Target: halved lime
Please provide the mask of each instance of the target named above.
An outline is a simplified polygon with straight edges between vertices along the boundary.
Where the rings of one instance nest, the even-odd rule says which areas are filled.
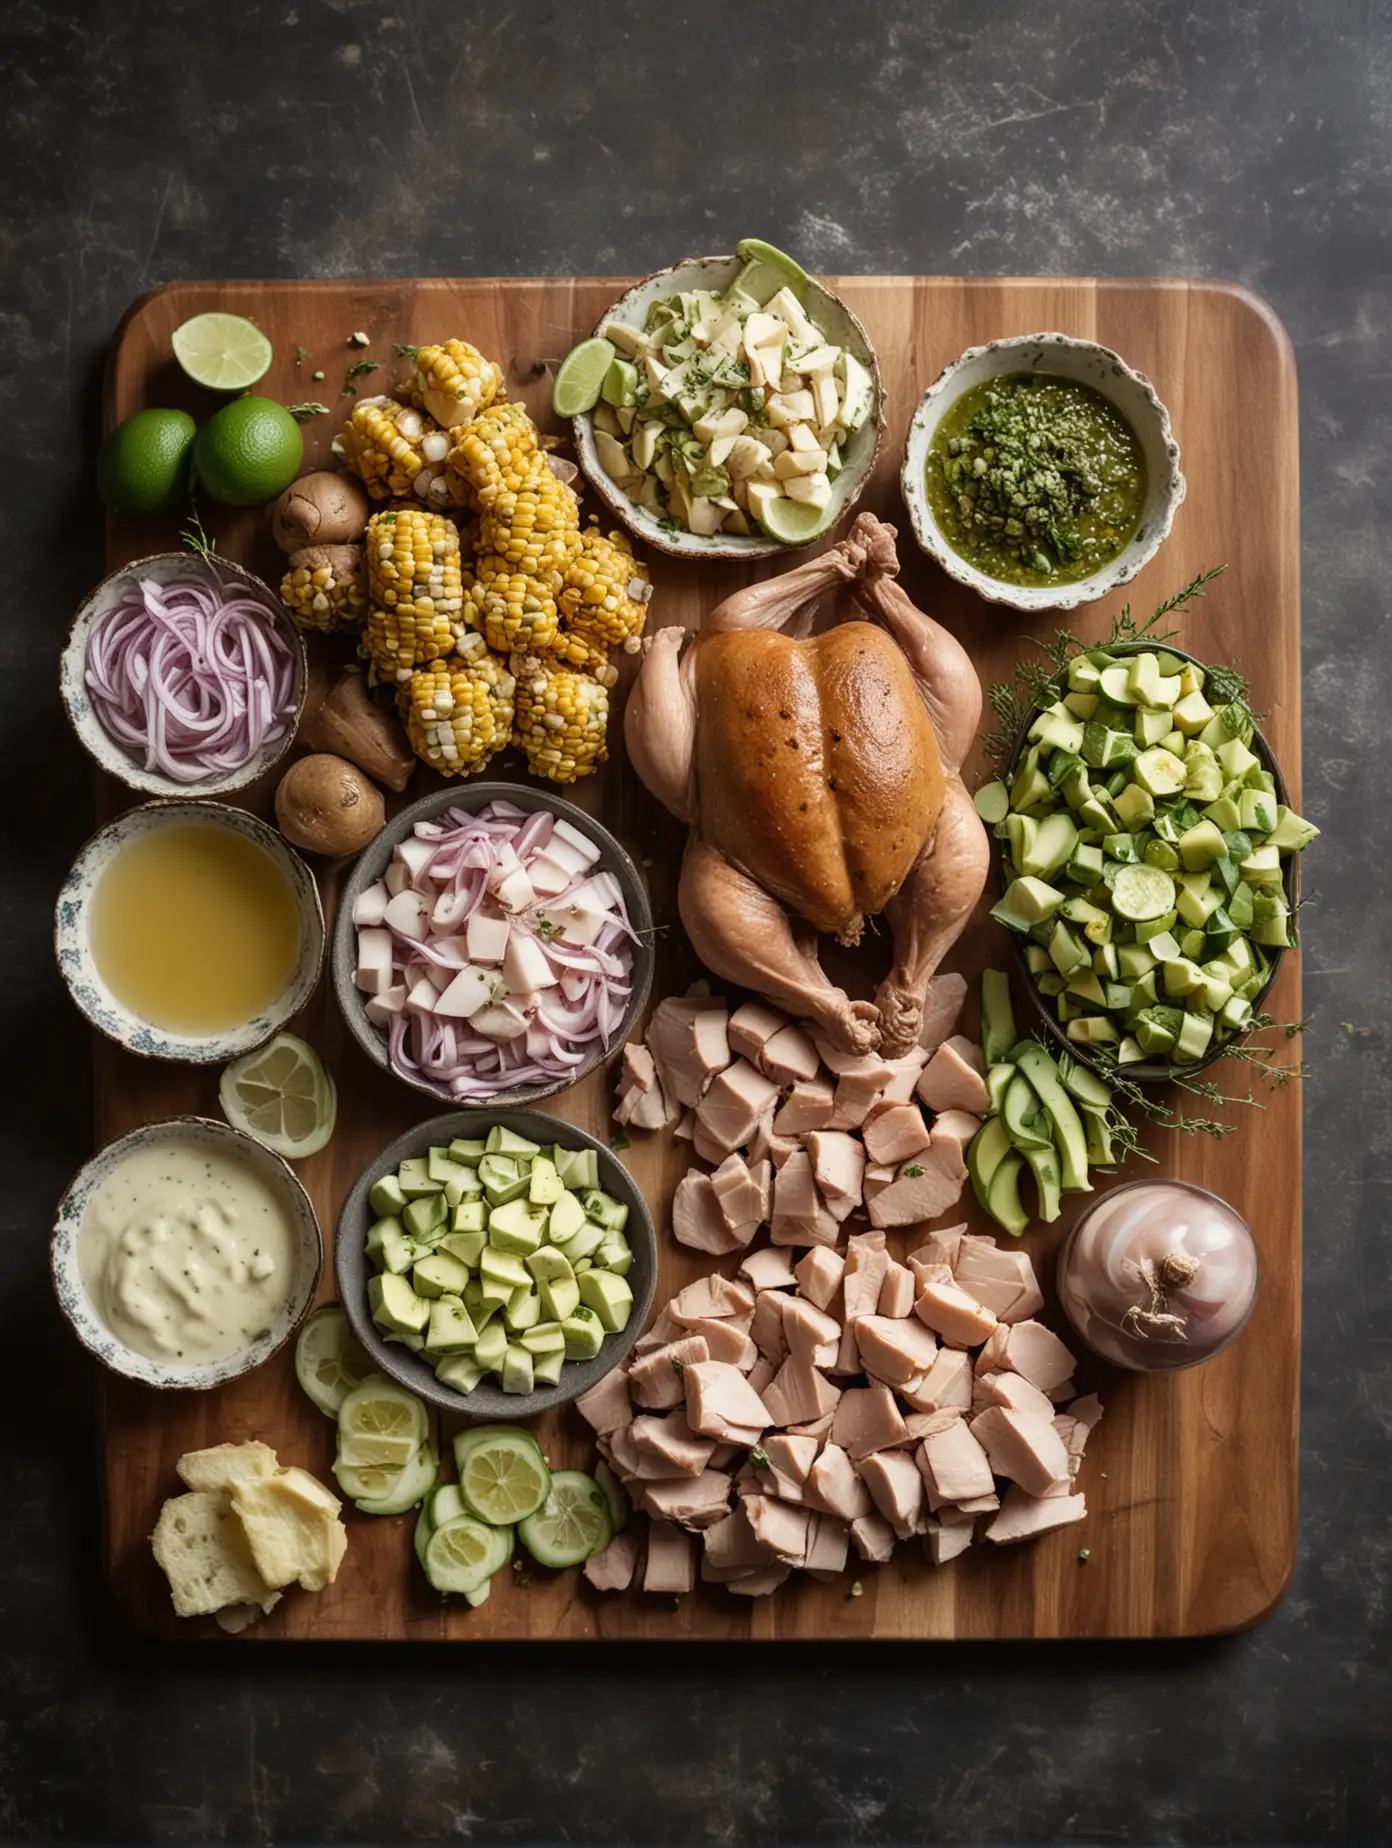
[[[527,1435],[500,1426],[470,1433],[475,1440],[460,1462],[459,1489],[470,1512],[481,1520],[495,1526],[510,1525],[534,1513],[545,1502],[552,1479],[535,1441]]]
[[[259,381],[269,369],[273,356],[273,347],[261,330],[245,317],[219,312],[204,312],[185,321],[173,332],[171,343],[177,363],[193,381],[213,391],[232,392],[243,391]]]
[[[311,1046],[294,1035],[282,1033],[260,1048],[224,1068],[219,1085],[219,1100],[228,1121],[289,1160],[303,1159],[323,1148],[332,1136],[336,1122],[337,1090],[331,1077]]]
[[[758,517],[760,525],[768,536],[786,545],[802,545],[812,542],[830,530],[837,516],[834,508],[817,508],[806,502],[782,496],[765,502]]]
[[[192,417],[180,410],[152,408],[134,413],[113,429],[102,444],[97,463],[97,489],[108,510],[119,515],[140,515],[173,511],[187,500],[191,474],[191,456],[197,427]]]
[[[553,410],[558,417],[570,418],[592,410],[598,402],[602,386],[617,355],[615,347],[606,339],[596,336],[583,341],[571,350],[556,373],[553,385]]]
[[[1124,865],[1117,874],[1112,887],[1112,906],[1118,916],[1132,922],[1143,922],[1158,918],[1172,910],[1175,902],[1174,882],[1168,873],[1152,864]]]
[[[519,1521],[518,1535],[533,1557],[543,1566],[562,1568],[578,1564],[607,1547],[613,1535],[613,1523],[608,1500],[597,1482],[583,1471],[558,1471],[552,1476],[550,1492],[539,1510]]]
[[[295,1367],[298,1383],[314,1404],[326,1415],[335,1419],[346,1396],[374,1372],[371,1359],[352,1333],[342,1308],[337,1304],[326,1304],[314,1312],[301,1329],[296,1346]]]

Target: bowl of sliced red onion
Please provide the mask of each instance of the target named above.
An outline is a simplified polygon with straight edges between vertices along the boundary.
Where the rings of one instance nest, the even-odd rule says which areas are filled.
[[[113,573],[85,600],[74,622],[61,663],[61,694],[78,739],[101,767],[131,788],[161,796],[229,794],[248,785],[269,771],[290,748],[304,702],[307,666],[304,641],[269,585],[229,560],[183,552],[150,556]]]
[[[575,805],[521,785],[476,782],[430,795],[398,814],[359,857],[342,893],[334,937],[331,972],[341,1008],[353,1035],[378,1065],[428,1096],[456,1104],[524,1105],[556,1094],[608,1061],[625,1041],[645,1006],[653,974],[652,921],[645,886],[631,857],[611,834]]]

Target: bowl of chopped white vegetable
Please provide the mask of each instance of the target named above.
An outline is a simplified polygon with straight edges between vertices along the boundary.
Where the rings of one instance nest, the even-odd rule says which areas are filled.
[[[629,531],[663,553],[749,560],[774,555],[824,539],[856,504],[875,465],[883,427],[883,397],[877,357],[861,322],[833,291],[759,240],[743,240],[735,254],[686,259],[643,280],[613,303],[584,349],[597,395],[573,419],[579,464],[593,489]],[[614,353],[605,364],[604,342]]]

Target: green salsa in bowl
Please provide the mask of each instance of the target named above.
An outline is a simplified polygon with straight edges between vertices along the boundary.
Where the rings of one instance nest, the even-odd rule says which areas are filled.
[[[953,577],[989,600],[1026,610],[1068,608],[1104,595],[1136,575],[1166,537],[1185,489],[1167,413],[1149,383],[1107,348],[1063,334],[1045,333],[970,349],[943,372],[925,395],[911,426],[900,480],[918,543]]]

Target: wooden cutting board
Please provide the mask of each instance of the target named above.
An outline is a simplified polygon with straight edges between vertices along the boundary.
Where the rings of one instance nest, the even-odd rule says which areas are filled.
[[[699,1639],[1138,1637],[1218,1633],[1258,1622],[1281,1596],[1294,1566],[1300,1315],[1301,1112],[1298,1086],[1264,1096],[1265,1110],[1229,1110],[1240,1131],[1226,1141],[1151,1135],[1158,1166],[1227,1197],[1252,1223],[1264,1264],[1261,1294],[1247,1333],[1229,1354],[1178,1378],[1144,1379],[1084,1369],[1107,1413],[1084,1463],[1087,1522],[1016,1550],[977,1549],[949,1568],[933,1569],[907,1544],[888,1568],[851,1570],[833,1586],[795,1577],[774,1596],[749,1603],[707,1586],[680,1600],[593,1594],[577,1574],[508,1573],[479,1610],[443,1608],[413,1563],[409,1522],[349,1514],[350,1552],[336,1584],[320,1596],[295,1592],[241,1640],[333,1638],[436,1640],[631,1637]],[[1180,621],[1180,643],[1212,661],[1241,660],[1297,803],[1300,781],[1297,420],[1295,371],[1285,334],[1259,301],[1235,289],[1179,281],[831,278],[864,321],[883,364],[889,420],[879,468],[862,504],[900,524],[903,581],[913,597],[966,641],[985,683],[1007,678],[1029,635],[1049,633],[954,586],[915,550],[896,483],[906,426],[924,388],[967,345],[1051,328],[1102,341],[1149,375],[1169,407],[1182,450],[1189,495],[1160,554],[1130,591],[1141,615],[1206,567],[1226,561],[1227,576]],[[627,284],[611,279],[176,284],[135,304],[114,341],[105,400],[108,425],[147,404],[181,403],[206,416],[209,400],[185,385],[170,358],[169,333],[189,314],[214,307],[252,316],[274,341],[277,359],[261,390],[290,403],[319,398],[335,410],[306,424],[306,464],[326,462],[358,329],[383,369],[355,381],[367,391],[396,377],[392,346],[462,335],[505,364],[508,388],[552,429],[546,363],[558,360]],[[256,1436],[328,1479],[333,1429],[298,1392],[288,1351],[244,1381],[210,1394],[155,1392],[101,1375],[109,1566],[118,1602],[141,1628],[170,1636],[224,1638],[211,1622],[178,1622],[146,1543],[163,1497],[179,1489],[173,1462],[187,1448]],[[353,1046],[325,983],[298,1025],[336,1074],[342,1103],[335,1140],[302,1168],[331,1248],[338,1206],[357,1172],[387,1140],[435,1111],[372,1067]],[[618,833],[648,870],[660,938],[655,998],[682,989],[698,972],[677,926],[673,899],[682,833],[627,771],[618,723],[611,725],[611,762],[576,795]],[[181,1111],[216,1113],[215,1075],[142,1061],[96,1041],[98,1141]],[[664,1239],[659,1304],[704,1266],[667,1235],[667,1206],[687,1155],[667,1137],[637,1137],[623,1156],[645,1191]],[[754,573],[724,563],[686,564],[656,556],[651,623],[688,625]],[[226,512],[213,528],[223,551],[273,579],[279,564],[257,514]],[[608,1134],[609,1089],[599,1074],[546,1107],[600,1135]],[[593,1452],[578,1414],[560,1412],[539,1431],[553,1464],[589,1467]],[[973,978],[985,963],[1006,966],[1006,945],[984,910],[948,962]],[[110,565],[168,547],[170,526],[110,522]],[[1072,1214],[1025,1237],[1046,1289]],[[1300,1017],[1299,956],[1289,956],[1270,1006],[1281,1021]],[[1105,634],[1121,597],[1080,610],[1071,623],[1087,640]],[[871,945],[857,975],[866,993],[885,955]],[[104,786],[104,813],[124,805],[125,791]],[[520,759],[509,753],[492,772],[516,776]],[[966,1194],[962,1215],[988,1229]],[[245,799],[266,811],[269,790]],[[431,786],[423,769],[408,794]]]

